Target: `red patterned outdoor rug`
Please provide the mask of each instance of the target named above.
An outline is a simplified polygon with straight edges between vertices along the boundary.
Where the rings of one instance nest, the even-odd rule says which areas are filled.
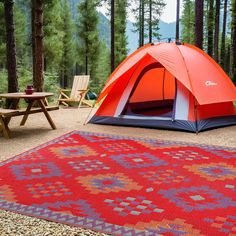
[[[236,148],[231,148],[190,144],[186,143],[134,138],[75,131],[15,157],[0,164],[0,208],[19,213],[75,226],[91,229],[115,235],[147,235],[200,236],[236,235]]]

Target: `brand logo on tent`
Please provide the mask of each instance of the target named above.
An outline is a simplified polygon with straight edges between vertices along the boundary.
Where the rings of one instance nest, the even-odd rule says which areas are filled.
[[[216,86],[218,84],[216,82],[210,81],[206,81],[205,84],[207,86]]]

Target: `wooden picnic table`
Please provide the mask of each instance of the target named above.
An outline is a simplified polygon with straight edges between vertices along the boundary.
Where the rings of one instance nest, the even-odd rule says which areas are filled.
[[[8,125],[10,121],[10,119],[14,116],[18,116],[23,115],[23,117],[20,124],[21,126],[25,125],[25,123],[29,115],[34,113],[43,112],[47,119],[52,129],[56,129],[56,127],[50,115],[49,115],[48,111],[53,110],[58,107],[50,108],[45,105],[45,101],[47,97],[53,96],[53,93],[45,92],[33,92],[35,93],[29,95],[24,93],[18,92],[15,93],[8,93],[0,94],[0,98],[13,99],[17,100],[14,104],[15,107],[10,107],[10,109],[0,109],[0,123],[2,127],[1,128],[3,131],[4,135],[6,138],[10,138],[10,131]],[[26,110],[17,110],[16,108],[18,104],[21,99],[24,99],[28,104]],[[39,106],[39,108],[36,108],[32,107],[36,104],[40,105]]]

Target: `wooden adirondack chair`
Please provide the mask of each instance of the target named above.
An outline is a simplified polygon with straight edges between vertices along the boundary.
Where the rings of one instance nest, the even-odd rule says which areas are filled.
[[[77,106],[81,107],[82,103],[91,107],[93,106],[85,100],[85,97],[89,89],[88,88],[89,81],[90,77],[89,75],[81,75],[77,76],[74,76],[74,78],[72,87],[71,91],[70,89],[59,89],[60,94],[58,99],[59,105],[62,104],[66,106],[69,106],[69,103],[76,103],[80,104]],[[65,93],[70,91],[70,95],[69,96]]]

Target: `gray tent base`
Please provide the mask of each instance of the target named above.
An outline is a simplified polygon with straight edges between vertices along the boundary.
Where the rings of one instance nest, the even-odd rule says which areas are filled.
[[[145,119],[145,117],[129,118],[121,117],[99,116],[93,116],[89,123],[98,124],[104,124],[113,125],[126,126],[139,127],[156,128],[163,129],[176,130],[194,132],[198,132],[215,128],[233,125],[236,125],[236,116],[230,116],[218,117],[202,120],[195,122],[188,121],[184,120],[159,119]]]

